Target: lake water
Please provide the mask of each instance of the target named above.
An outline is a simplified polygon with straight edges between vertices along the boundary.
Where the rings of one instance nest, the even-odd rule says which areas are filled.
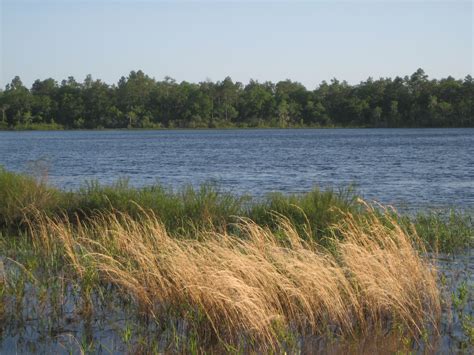
[[[313,186],[341,188],[353,183],[365,198],[395,205],[438,207],[455,206],[474,209],[474,129],[308,129],[304,130],[241,130],[111,131],[0,132],[0,164],[8,170],[38,174],[46,167],[49,183],[67,189],[77,188],[87,180],[96,179],[103,183],[111,183],[121,177],[129,177],[131,185],[142,186],[159,182],[172,188],[188,184],[198,185],[209,181],[216,182],[223,190],[260,195],[271,191],[292,192],[304,192]]]

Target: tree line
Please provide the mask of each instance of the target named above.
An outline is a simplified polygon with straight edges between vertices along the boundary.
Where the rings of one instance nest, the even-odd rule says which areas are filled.
[[[59,83],[53,79],[36,80],[30,89],[24,86],[20,78],[16,76],[0,93],[0,129],[53,128],[78,129],[111,128],[207,128],[230,127],[474,127],[474,82],[470,74],[463,79],[449,77],[438,80],[429,78],[421,68],[410,76],[390,78],[368,79],[356,85],[334,79],[329,82],[324,81],[312,91],[300,83],[288,79],[277,83],[252,81],[245,85],[226,77],[223,81],[192,83],[184,81],[179,83],[168,76],[160,82],[140,71],[133,71],[126,77],[122,77],[117,84],[110,85],[88,75],[82,83],[71,77]]]

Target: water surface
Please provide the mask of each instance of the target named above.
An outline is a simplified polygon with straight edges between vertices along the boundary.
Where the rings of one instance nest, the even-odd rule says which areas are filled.
[[[189,184],[197,185],[209,181],[216,182],[224,189],[239,193],[264,194],[271,191],[303,192],[314,186],[339,188],[354,183],[364,197],[388,204],[432,207],[443,206],[474,207],[474,129],[332,129],[278,130],[269,130],[94,131],[22,132],[0,132],[0,164],[13,171],[38,173],[46,165],[50,184],[69,189],[77,188],[87,180],[96,179],[104,183],[111,183],[119,177],[129,177],[131,185],[142,186],[158,182],[173,187]]]

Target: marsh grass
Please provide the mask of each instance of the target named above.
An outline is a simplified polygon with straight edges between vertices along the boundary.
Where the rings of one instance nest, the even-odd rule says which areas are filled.
[[[425,257],[427,251],[453,251],[472,246],[473,238],[472,217],[467,213],[425,213],[414,216],[402,216],[381,206],[374,208],[359,201],[352,188],[339,191],[314,189],[304,194],[287,195],[275,193],[258,199],[222,192],[216,185],[204,185],[199,188],[185,187],[174,191],[158,185],[137,189],[123,179],[107,186],[92,181],[75,191],[63,191],[51,187],[43,180],[1,170],[0,175],[0,242],[1,258],[19,270],[0,286],[0,318],[11,324],[23,314],[32,313],[31,297],[41,299],[42,309],[50,309],[47,317],[37,315],[55,333],[54,324],[62,322],[67,296],[72,291],[78,317],[87,321],[101,311],[108,315],[107,307],[120,299],[118,308],[126,308],[137,314],[139,329],[128,323],[118,330],[121,339],[133,348],[145,329],[163,333],[172,351],[201,352],[213,349],[219,352],[259,351],[296,352],[314,348],[314,338],[333,344],[360,344],[374,335],[389,342],[402,340],[412,350],[417,342],[426,344],[427,334],[435,334],[439,310],[439,296],[436,286],[436,270]],[[150,336],[143,348],[158,346],[156,337]]]
[[[279,221],[273,212],[288,218],[301,237],[314,240],[323,245],[329,241],[328,237],[332,225],[341,219],[344,213],[350,213],[355,217],[362,216],[366,213],[357,202],[357,192],[351,187],[337,191],[314,189],[304,194],[291,194],[273,193],[260,198],[249,196],[239,196],[220,190],[217,185],[205,184],[197,188],[188,186],[175,190],[156,185],[140,188],[131,187],[127,179],[120,179],[112,185],[102,185],[95,181],[86,182],[80,189],[73,191],[65,191],[50,187],[44,179],[36,179],[29,176],[12,173],[0,168],[0,229],[7,231],[9,235],[17,235],[26,230],[26,221],[38,210],[52,217],[66,214],[71,222],[86,219],[96,213],[117,212],[126,213],[136,219],[141,217],[141,208],[154,211],[170,233],[194,235],[197,231],[211,228],[232,233],[234,215],[249,218],[262,227],[269,227],[277,234]],[[414,216],[403,216],[393,213],[393,218],[397,218],[400,224],[406,227],[414,224],[420,237],[430,251],[453,252],[474,246],[474,232],[472,214],[452,210],[448,213],[424,212]],[[308,226],[311,233],[306,233]]]
[[[88,285],[110,284],[117,288],[118,294],[133,299],[138,311],[163,322],[172,314],[187,321],[186,333],[198,344],[210,346],[219,344],[230,349],[242,349],[262,351],[281,350],[282,343],[296,345],[302,336],[331,336],[342,339],[366,337],[375,331],[382,333],[393,329],[395,324],[405,330],[415,339],[436,326],[440,310],[435,268],[420,256],[422,246],[414,230],[409,234],[387,212],[382,215],[366,204],[364,216],[340,211],[341,219],[328,228],[330,243],[321,244],[311,237],[311,226],[307,224],[302,233],[287,216],[274,212],[274,228],[264,227],[247,218],[238,218],[233,225],[233,232],[212,228],[196,231],[195,235],[171,234],[154,211],[142,209],[139,219],[122,212],[99,212],[86,219],[71,221],[67,215],[51,217],[40,212],[30,222],[30,235],[35,251],[47,258],[52,255],[69,265],[74,279]]]
[[[61,202],[61,192],[47,186],[45,182],[26,175],[21,175],[9,172],[0,167],[0,225],[8,227],[18,226],[22,222],[25,212],[36,209],[49,210],[58,207],[62,207]]]
[[[418,234],[422,236],[428,249],[433,252],[445,252],[449,253],[464,252],[469,248],[474,247],[474,225],[473,214],[465,211],[458,211],[451,209],[448,211],[433,211],[429,213],[419,213],[408,223],[413,223],[416,227]]]

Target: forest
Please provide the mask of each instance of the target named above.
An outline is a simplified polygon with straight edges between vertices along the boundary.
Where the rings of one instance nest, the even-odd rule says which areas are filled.
[[[167,76],[160,82],[141,71],[131,71],[127,77],[121,77],[117,84],[110,85],[89,75],[80,83],[71,76],[59,83],[55,79],[36,80],[29,90],[17,75],[0,93],[0,129],[92,129],[115,128],[169,128],[294,127],[474,127],[474,80],[469,74],[463,80],[450,77],[432,80],[421,68],[411,75],[403,77],[368,79],[355,85],[334,78],[329,83],[324,81],[311,91],[299,82],[287,80],[276,83],[251,80],[246,84],[235,82],[228,76],[222,81],[213,82],[209,80],[199,83],[179,82]]]

